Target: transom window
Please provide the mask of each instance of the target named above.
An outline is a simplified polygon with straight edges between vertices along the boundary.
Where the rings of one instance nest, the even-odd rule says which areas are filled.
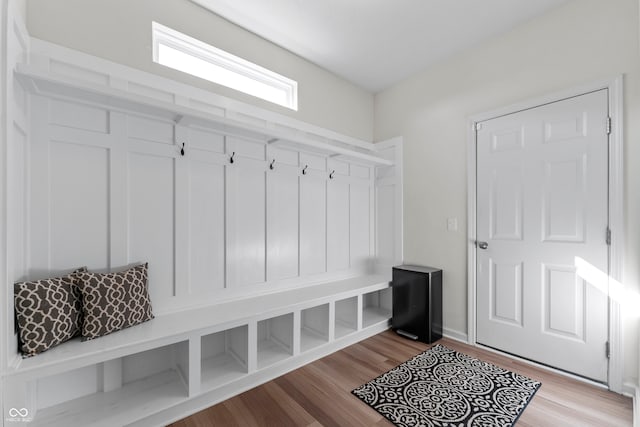
[[[152,26],[153,50],[153,61],[157,63],[245,93],[297,111],[297,82],[267,69],[208,44],[153,21]]]

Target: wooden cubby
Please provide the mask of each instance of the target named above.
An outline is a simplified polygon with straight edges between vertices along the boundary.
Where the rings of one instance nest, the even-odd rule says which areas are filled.
[[[289,313],[283,315],[258,321],[257,326],[257,366],[259,370],[281,361],[293,355],[293,313]]]
[[[305,352],[328,342],[329,338],[329,304],[322,305],[306,309],[301,311],[300,340],[301,352]]]
[[[362,294],[363,302],[363,327],[368,327],[383,322],[388,322],[392,314],[392,295],[391,288],[387,288],[372,292]]]
[[[248,373],[248,325],[243,325],[234,328],[202,336],[201,341],[201,354],[202,358],[201,367],[201,373],[202,377],[201,388],[204,390],[215,388],[233,381]]]
[[[357,321],[358,317],[358,299],[357,296],[340,300],[335,302],[335,338],[341,338],[357,331],[358,327]]]
[[[169,406],[177,404],[188,398],[188,386],[186,382],[188,365],[188,341],[182,341],[177,343],[152,349],[96,364],[87,366],[36,380],[35,385],[37,389],[37,409],[34,420],[29,424],[36,426],[54,426],[91,425],[99,422],[105,425],[123,425],[135,419],[151,415]],[[60,388],[61,377],[69,387]],[[72,384],[83,384],[81,389],[74,388]],[[95,381],[86,382],[86,377],[95,378]]]

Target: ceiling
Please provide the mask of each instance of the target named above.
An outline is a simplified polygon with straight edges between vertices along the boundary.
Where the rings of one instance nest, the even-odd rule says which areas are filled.
[[[374,93],[378,92],[457,52],[471,48],[481,42],[511,29],[569,0],[262,0],[191,0],[196,3],[238,25]]]

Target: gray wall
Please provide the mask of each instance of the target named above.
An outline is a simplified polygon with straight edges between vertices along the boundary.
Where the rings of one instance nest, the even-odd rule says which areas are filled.
[[[271,110],[354,137],[371,141],[373,130],[373,95],[362,89],[291,53],[215,15],[187,0],[27,0],[27,25],[31,36],[58,44],[142,70],[171,78]],[[298,81],[299,93],[299,111],[295,112],[238,92],[153,63],[152,58],[151,26],[153,20]]]
[[[638,2],[634,0],[577,0],[475,48],[452,58],[375,96],[375,139],[380,140],[397,135],[404,135],[404,228],[404,262],[437,266],[444,269],[444,327],[466,334],[467,322],[466,232],[467,204],[467,133],[470,116],[550,93],[625,74],[625,165],[626,265],[623,281],[629,295],[637,297],[639,292],[640,246],[640,123],[640,62],[638,54]],[[627,304],[623,307],[625,350],[624,382],[636,383],[638,375],[638,322],[640,307]],[[459,232],[446,232],[446,217],[458,217]]]

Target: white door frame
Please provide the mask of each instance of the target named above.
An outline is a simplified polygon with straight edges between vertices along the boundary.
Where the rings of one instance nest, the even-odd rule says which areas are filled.
[[[468,218],[467,231],[467,245],[468,309],[467,320],[468,342],[476,346],[476,212],[476,172],[476,124],[483,121],[602,89],[608,89],[609,99],[609,114],[611,118],[611,131],[609,141],[609,224],[612,234],[611,244],[609,248],[610,276],[614,284],[622,282],[624,260],[623,181],[623,75],[614,78],[528,100],[502,108],[474,115],[469,118],[467,171],[468,178],[467,193]],[[622,324],[620,303],[613,298],[609,298],[609,339],[610,351],[608,385],[611,391],[622,393],[623,365]],[[610,294],[620,290],[612,289]]]

